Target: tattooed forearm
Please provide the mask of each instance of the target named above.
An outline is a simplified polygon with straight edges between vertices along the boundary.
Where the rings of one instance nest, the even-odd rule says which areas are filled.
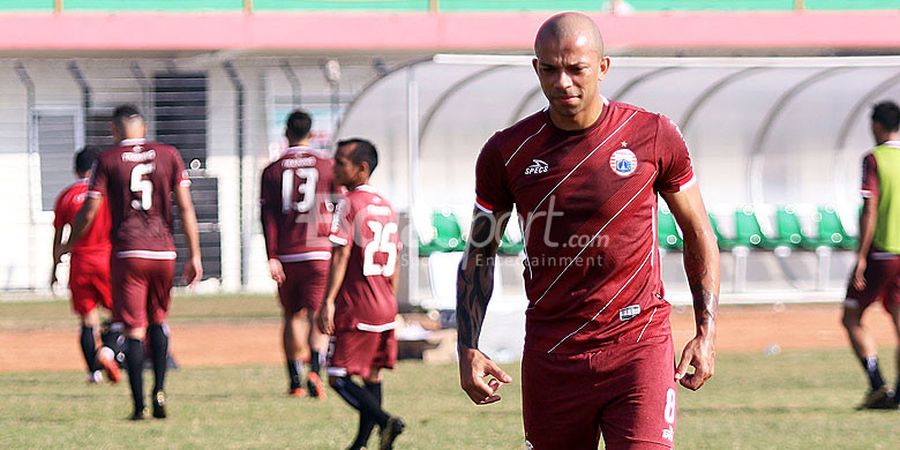
[[[719,294],[719,268],[718,251],[715,241],[707,238],[702,232],[692,236],[685,235],[684,256],[684,265],[690,288],[692,294],[697,332],[700,335],[714,336]]]
[[[488,303],[492,294],[495,257],[501,236],[508,218],[508,214],[489,214],[476,209],[473,214],[473,219],[468,244],[458,270],[456,315],[458,332],[458,346],[468,348],[477,348],[481,329]]]

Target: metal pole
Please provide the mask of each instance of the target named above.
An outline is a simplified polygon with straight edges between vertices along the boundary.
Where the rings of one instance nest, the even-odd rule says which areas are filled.
[[[62,0],[54,0],[54,13],[62,13],[64,9],[64,1]]]
[[[438,13],[440,10],[440,1],[438,0],[429,0],[429,12],[432,13]]]
[[[292,98],[292,108],[300,108],[302,104],[302,85],[299,78],[287,60],[284,60],[281,65],[282,70],[287,80],[291,86]]]
[[[35,213],[40,206],[39,199],[36,199],[37,186],[35,186],[37,179],[35,172],[39,159],[36,136],[35,111],[35,86],[33,81],[22,63],[18,61],[14,69],[26,90],[27,114],[27,149],[28,153],[27,188],[29,211],[28,215],[29,219],[28,232],[29,288],[35,289],[35,260],[36,256],[35,229],[36,224]]]
[[[804,0],[794,0],[793,5],[794,10],[797,11],[801,11],[805,9],[805,4]]]
[[[245,160],[244,137],[244,86],[234,65],[229,61],[222,64],[232,84],[236,94],[235,102],[236,116],[236,145],[238,154],[239,170],[238,176],[239,210],[239,225],[241,237],[240,255],[241,265],[241,286],[243,290],[247,289],[249,274],[249,261],[250,233],[249,220],[245,217],[244,192],[245,188],[244,179]]]
[[[418,236],[415,225],[416,199],[416,192],[419,175],[419,156],[420,152],[419,143],[419,94],[414,69],[410,68],[407,72],[407,144],[409,172],[408,181],[408,212],[409,218],[408,222],[407,243],[406,247],[408,263],[407,267],[408,303],[412,305],[418,305],[418,300],[414,301],[418,295],[418,256],[419,252],[418,243]]]
[[[151,95],[152,85],[148,78],[140,66],[138,62],[132,62],[130,70],[140,86],[142,97],[142,102],[141,109],[146,112],[152,111],[152,97]],[[148,121],[147,126],[148,136],[155,138],[155,121]]]
[[[92,90],[79,66],[76,61],[73,60],[68,63],[68,71],[81,89],[83,98],[82,101],[83,117],[86,118],[89,116],[89,110],[92,106]]]
[[[243,12],[247,14],[251,14],[253,11],[254,6],[253,4],[253,0],[243,0]]]

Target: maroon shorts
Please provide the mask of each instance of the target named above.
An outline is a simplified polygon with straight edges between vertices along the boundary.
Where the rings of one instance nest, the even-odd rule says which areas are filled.
[[[72,309],[81,316],[88,314],[98,306],[102,306],[108,310],[112,310],[112,300],[110,278],[110,266],[108,257],[95,257],[85,258],[76,256],[72,258],[71,263],[69,282],[72,298]]]
[[[890,305],[900,305],[900,255],[879,251],[871,251],[867,257],[867,265],[864,274],[866,286],[863,290],[856,289],[853,285],[852,273],[849,283],[845,299],[845,307],[865,309],[880,298],[886,309]]]
[[[594,352],[571,355],[558,355],[525,350],[522,363],[523,413],[527,448],[537,450],[553,449],[596,450],[602,433],[607,449],[649,449],[673,447],[676,411],[676,383],[674,379],[674,352],[671,334],[647,338],[637,343],[611,343]]]
[[[285,275],[285,280],[278,290],[279,298],[285,314],[294,314],[303,309],[308,309],[310,313],[317,311],[322,303],[325,293],[330,265],[330,261],[324,260],[314,260],[301,262],[283,263],[283,268]]]
[[[170,301],[170,292],[173,284],[175,264],[175,260],[158,260],[138,258],[113,258],[111,265],[111,275],[113,298],[113,321],[122,322],[128,328],[138,328],[145,327],[149,324],[162,324],[166,319]]]
[[[349,331],[338,331],[330,340],[327,358],[328,376],[345,376],[358,375],[365,378],[369,376],[372,368],[379,368],[394,369],[397,357],[397,342],[393,330],[381,332],[373,332],[353,330]]]

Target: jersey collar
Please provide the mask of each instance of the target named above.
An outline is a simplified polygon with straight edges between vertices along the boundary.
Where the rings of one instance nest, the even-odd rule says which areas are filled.
[[[358,186],[353,190],[356,191],[360,191],[364,192],[375,193],[374,189],[371,185],[367,184],[363,184],[359,186]]]
[[[121,141],[120,140],[119,146],[131,146],[145,144],[147,139],[143,138],[132,138],[130,139],[125,139]]]

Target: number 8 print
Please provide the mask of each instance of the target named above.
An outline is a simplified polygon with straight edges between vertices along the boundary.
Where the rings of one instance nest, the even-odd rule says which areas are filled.
[[[675,420],[676,410],[676,394],[674,389],[669,388],[666,393],[666,404],[664,412],[664,417],[665,421],[669,424],[674,424]]]

